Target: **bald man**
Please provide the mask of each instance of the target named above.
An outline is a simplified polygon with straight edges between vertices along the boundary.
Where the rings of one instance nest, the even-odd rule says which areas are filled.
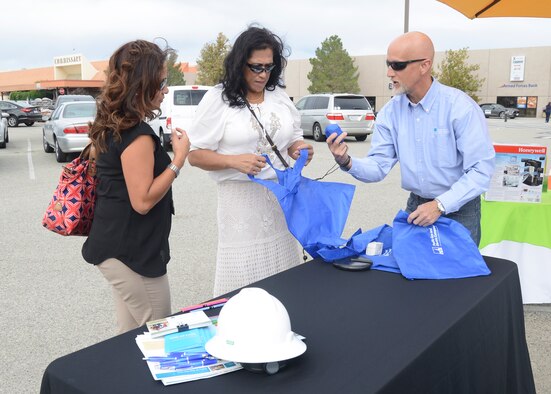
[[[411,32],[400,36],[390,43],[387,52],[387,75],[392,82],[394,96],[378,113],[370,150],[365,158],[353,158],[348,155],[348,146],[343,141],[347,133],[333,134],[327,139],[327,143],[338,164],[355,178],[365,182],[376,182],[385,178],[395,164],[400,161],[402,187],[411,193],[407,202],[408,222],[423,226],[430,226],[442,215],[460,222],[470,231],[472,239],[478,245],[480,241],[480,195],[488,189],[495,164],[495,153],[488,132],[486,120],[478,104],[462,91],[440,84],[431,74],[435,48],[429,37],[421,32]]]

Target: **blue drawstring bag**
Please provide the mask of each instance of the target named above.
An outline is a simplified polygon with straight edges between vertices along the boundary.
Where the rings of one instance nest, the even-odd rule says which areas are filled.
[[[332,182],[323,182],[312,180],[301,175],[302,170],[308,158],[308,151],[303,148],[293,168],[288,168],[284,171],[275,169],[266,155],[267,162],[276,172],[278,182],[267,180],[257,179],[249,175],[251,180],[264,186],[274,193],[282,208],[289,230],[309,254],[314,258],[320,257],[316,251],[326,246],[336,246],[343,245],[346,241],[341,238],[350,208],[355,189],[354,185]]]
[[[400,273],[397,263],[392,254],[392,227],[385,224],[362,233],[359,228],[343,246],[337,245],[326,245],[320,248],[317,252],[322,259],[327,262],[331,262],[342,259],[359,256],[370,259],[373,263],[371,269],[379,270],[396,273]],[[383,245],[383,251],[381,255],[369,256],[365,254],[367,246],[370,242],[381,242]]]
[[[409,279],[452,279],[487,275],[491,273],[480,253],[477,246],[470,236],[469,232],[463,225],[456,221],[445,217],[440,217],[433,225],[425,227],[407,223],[408,213],[400,210],[393,221],[392,252],[403,276]]]
[[[336,246],[332,245],[326,245],[320,248],[318,251],[319,256],[327,262],[332,262],[338,260],[365,254],[367,246],[371,241],[384,242],[379,239],[382,233],[386,233],[386,228],[392,229],[386,224],[362,233],[360,228],[349,238],[343,246],[342,244]],[[387,241],[390,241],[388,247],[391,248],[391,235]]]

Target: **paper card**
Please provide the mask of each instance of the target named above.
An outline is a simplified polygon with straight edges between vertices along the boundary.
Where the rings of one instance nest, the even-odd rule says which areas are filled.
[[[165,318],[152,321],[146,323],[148,329],[152,337],[154,338],[172,333],[186,330],[194,328],[203,327],[211,324],[210,318],[206,315],[204,311],[194,311],[189,313],[176,315]]]

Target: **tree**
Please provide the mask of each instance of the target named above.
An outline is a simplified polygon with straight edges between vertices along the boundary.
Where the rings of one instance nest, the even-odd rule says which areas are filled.
[[[169,54],[169,57],[167,61],[168,79],[168,86],[186,85],[186,82],[183,73],[180,68],[181,63],[176,63],[177,58],[177,54],[174,52]]]
[[[336,92],[345,93],[360,93],[358,81],[358,67],[353,65],[353,60],[348,53],[343,47],[341,39],[337,35],[333,35],[322,42],[321,47],[316,49],[316,57],[309,59],[312,69],[307,76],[311,83],[308,89],[309,93],[321,93],[325,92],[330,93]]]
[[[200,57],[197,61],[198,69],[197,83],[203,85],[211,86],[215,85],[221,81],[223,74],[223,61],[231,49],[228,38],[224,34],[220,32],[217,37],[215,42],[205,44],[201,50]]]
[[[475,72],[479,70],[480,65],[476,64],[469,64],[466,62],[468,58],[467,48],[463,48],[456,50],[449,50],[445,52],[445,57],[438,66],[438,71],[434,72],[434,76],[443,84],[454,87],[468,94],[474,101],[478,102],[479,98],[476,94],[480,89],[486,78],[479,78]]]

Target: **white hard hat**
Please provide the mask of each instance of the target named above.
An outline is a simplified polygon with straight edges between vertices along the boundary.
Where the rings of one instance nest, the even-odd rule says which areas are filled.
[[[220,311],[216,335],[205,344],[207,352],[220,359],[243,363],[267,363],[287,360],[297,357],[305,352],[307,346],[292,332],[289,316],[286,309],[279,300],[261,288],[245,288],[229,300]]]

